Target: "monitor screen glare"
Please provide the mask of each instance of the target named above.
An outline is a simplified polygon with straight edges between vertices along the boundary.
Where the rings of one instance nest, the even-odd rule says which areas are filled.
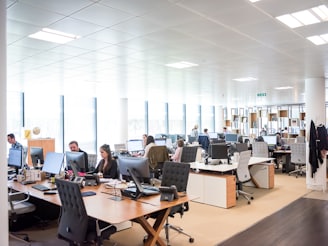
[[[18,149],[10,148],[9,151],[8,166],[14,167],[19,169],[20,168],[22,167],[22,150]]]
[[[213,139],[217,139],[218,137],[218,133],[214,132],[210,132],[208,133],[210,138]]]
[[[48,152],[46,156],[42,170],[43,171],[47,173],[54,174],[56,174],[55,175],[60,173],[63,163],[64,159],[64,155],[63,153],[49,152]]]
[[[277,137],[275,136],[263,136],[264,141],[269,145],[276,145],[277,141]]]
[[[231,143],[238,142],[238,134],[226,134],[225,137],[225,141]]]
[[[155,139],[155,144],[158,146],[166,146],[166,139]]]
[[[131,152],[135,152],[142,151],[144,149],[143,146],[143,141],[141,140],[129,140],[127,143],[128,151]]]

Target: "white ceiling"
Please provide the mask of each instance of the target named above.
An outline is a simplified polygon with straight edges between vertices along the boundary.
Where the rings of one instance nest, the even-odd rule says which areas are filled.
[[[50,89],[62,93],[84,93],[123,97],[137,97],[149,100],[212,104],[233,107],[280,104],[304,103],[304,79],[311,77],[328,77],[328,45],[316,46],[304,38],[310,35],[328,33],[328,22],[297,28],[292,30],[278,21],[274,17],[324,4],[328,5],[328,0],[263,0],[253,4],[246,0],[59,0],[7,0],[7,30],[8,90],[27,90],[31,89],[45,92]],[[45,27],[72,33],[83,37],[63,45],[32,39],[27,36]],[[186,61],[199,64],[199,66],[182,70],[166,67],[165,64],[180,61]],[[258,78],[257,82],[237,82],[232,79],[249,76]],[[273,88],[280,86],[293,86],[292,90],[278,91]],[[267,97],[257,97],[256,93],[266,92]]]

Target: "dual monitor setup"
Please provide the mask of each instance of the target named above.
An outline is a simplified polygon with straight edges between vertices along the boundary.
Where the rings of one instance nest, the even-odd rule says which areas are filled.
[[[42,171],[54,175],[59,174],[63,167],[64,157],[66,157],[66,169],[72,169],[73,164],[77,170],[84,170],[85,166],[84,153],[82,152],[65,152],[67,153],[48,152],[45,159],[43,152],[43,148],[39,147],[30,147],[30,155],[32,162],[34,168],[40,168],[40,164],[42,164]],[[8,162],[8,166],[13,168],[16,170],[16,174],[18,174],[19,170],[24,168],[25,164],[24,155],[23,150],[19,149],[10,148],[9,151]]]

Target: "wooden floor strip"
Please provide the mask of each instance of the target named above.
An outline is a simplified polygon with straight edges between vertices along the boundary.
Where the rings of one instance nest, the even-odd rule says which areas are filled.
[[[328,201],[322,200],[304,198],[300,198],[284,208],[260,221],[244,231],[217,245],[218,246],[224,246],[247,245],[255,246],[260,245],[262,246],[271,245],[279,246],[286,245],[290,246],[295,245],[299,246],[318,245],[328,245]]]

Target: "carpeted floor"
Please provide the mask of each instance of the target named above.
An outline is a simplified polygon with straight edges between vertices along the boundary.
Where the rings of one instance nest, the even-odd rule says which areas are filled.
[[[169,221],[173,224],[181,226],[186,232],[191,233],[195,240],[193,244],[189,243],[188,238],[171,230],[170,233],[172,246],[176,245],[183,246],[191,245],[196,246],[211,245],[215,245],[255,225],[263,219],[271,215],[302,197],[314,198],[323,200],[328,198],[328,194],[324,192],[316,192],[307,190],[304,177],[296,178],[285,174],[277,173],[275,176],[275,189],[258,189],[247,187],[244,190],[252,192],[255,198],[250,205],[242,198],[237,201],[237,206],[229,209],[225,209],[193,202],[190,203],[190,210],[181,218],[177,216]],[[110,241],[103,244],[106,246],[112,246],[115,242],[119,246],[139,246],[143,245],[143,237],[145,234],[144,230],[139,225],[134,223],[132,228],[121,231],[113,235]],[[44,245],[50,246],[57,245],[66,245],[56,237],[57,227],[55,220],[50,226],[43,229],[37,228],[30,228],[24,231],[29,234],[31,241],[31,245],[39,246]],[[23,244],[11,239],[10,246],[19,246]],[[164,238],[164,232],[162,231],[162,235]]]

